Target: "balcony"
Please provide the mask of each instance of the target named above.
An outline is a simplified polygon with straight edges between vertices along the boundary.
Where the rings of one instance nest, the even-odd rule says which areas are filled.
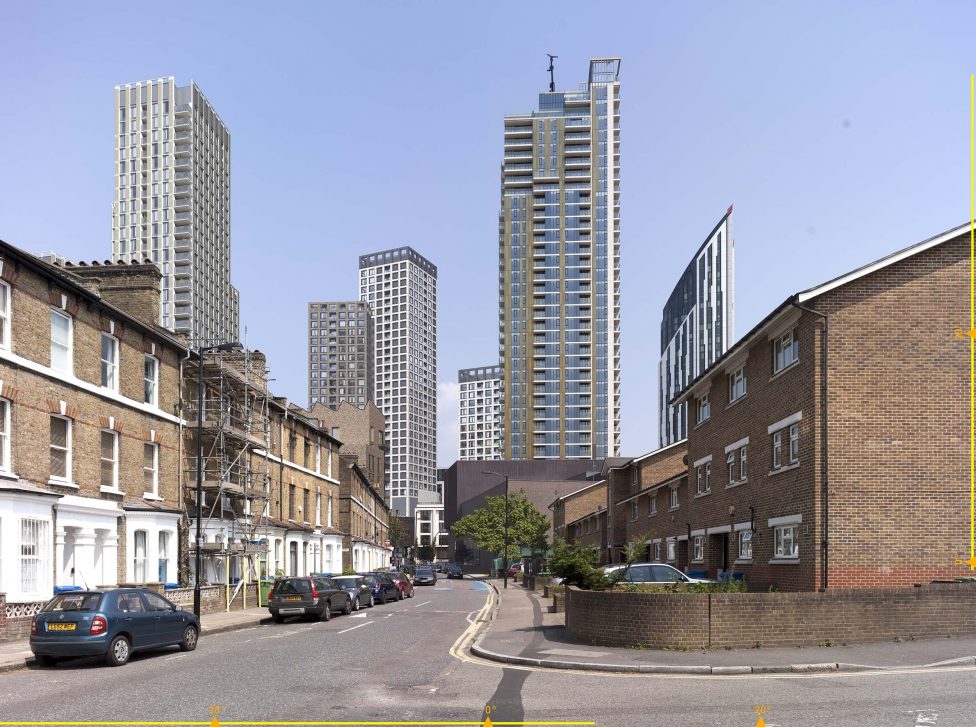
[[[192,141],[192,133],[188,131],[184,131],[175,134],[174,139],[178,145],[179,144],[188,143]]]
[[[179,238],[175,240],[175,250],[178,252],[187,252],[191,251],[192,247],[192,242],[191,238],[187,237],[188,238]]]
[[[177,158],[184,157],[191,155],[192,151],[192,145],[187,143],[181,144],[177,143],[174,149],[174,153]]]
[[[192,222],[192,214],[189,212],[179,212],[175,214],[174,219],[177,223],[184,222]]]
[[[188,196],[184,196],[176,199],[175,202],[174,207],[177,212],[189,210],[191,209],[191,202]]]
[[[181,114],[176,117],[174,126],[177,131],[189,131],[192,127],[192,122],[190,114],[185,115]]]
[[[174,166],[178,174],[181,172],[189,173],[191,169],[191,161],[188,154],[181,157],[177,155]]]
[[[192,112],[192,108],[190,104],[181,104],[176,106],[174,111],[175,115],[179,116],[188,115]]]
[[[179,305],[175,307],[175,317],[178,319],[187,319],[191,317],[191,306],[179,306]]]
[[[192,237],[192,224],[177,224],[174,228],[174,237],[177,239],[187,239]]]

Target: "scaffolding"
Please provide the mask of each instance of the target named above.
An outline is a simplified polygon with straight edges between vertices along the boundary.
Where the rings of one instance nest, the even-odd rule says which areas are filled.
[[[227,609],[245,584],[266,575],[267,549],[266,531],[270,485],[269,453],[271,432],[269,408],[268,372],[264,355],[259,352],[246,350],[205,353],[202,368],[204,392],[202,426],[198,420],[198,392],[200,365],[196,356],[185,360],[181,404],[186,429],[184,465],[185,509],[188,520],[193,521],[199,515],[205,539],[201,545],[204,582],[224,584]],[[203,462],[202,499],[199,509],[196,500],[198,441],[202,443]],[[195,565],[197,544],[192,533],[189,542],[190,566]],[[191,533],[195,531],[195,523],[191,523]]]

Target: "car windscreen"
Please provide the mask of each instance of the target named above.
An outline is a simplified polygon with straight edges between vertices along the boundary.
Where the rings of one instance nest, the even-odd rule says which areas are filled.
[[[311,592],[311,582],[307,579],[289,579],[291,580],[279,581],[274,589],[274,593],[279,594],[305,594]]]
[[[433,575],[433,570],[429,568],[418,568],[415,575],[425,576],[429,576]]]
[[[61,612],[70,611],[95,611],[99,610],[103,594],[99,593],[65,593],[54,597],[44,608],[45,611]]]
[[[361,577],[337,577],[333,579],[339,588],[347,588],[356,587],[362,584],[363,580]]]

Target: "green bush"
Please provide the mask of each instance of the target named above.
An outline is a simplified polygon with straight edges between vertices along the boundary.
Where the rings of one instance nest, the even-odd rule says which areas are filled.
[[[614,585],[614,590],[625,592],[672,593],[741,593],[747,591],[747,586],[744,579],[740,581],[733,580],[720,583],[702,583],[694,584],[676,583],[672,585],[656,585],[636,583],[623,583]]]
[[[351,568],[344,568],[342,571],[342,575],[356,575],[356,573],[355,569]]]
[[[556,538],[552,550],[552,554],[549,561],[549,567],[552,574],[563,579],[563,583],[567,585],[575,585],[581,588],[588,589],[607,588],[610,584],[604,572],[597,567],[598,559],[598,552],[591,547],[576,543],[567,543],[560,538]]]

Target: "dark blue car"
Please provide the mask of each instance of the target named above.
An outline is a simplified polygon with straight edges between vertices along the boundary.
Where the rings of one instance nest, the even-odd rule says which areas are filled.
[[[399,589],[396,584],[388,574],[375,572],[362,574],[362,576],[366,581],[370,587],[375,602],[386,604],[388,600],[393,601],[398,600]]]
[[[32,620],[30,646],[39,666],[54,666],[60,658],[102,656],[112,666],[125,665],[134,652],[178,644],[181,650],[190,651],[196,648],[200,629],[199,617],[172,603],[156,592],[138,588],[68,592],[54,597]]]

